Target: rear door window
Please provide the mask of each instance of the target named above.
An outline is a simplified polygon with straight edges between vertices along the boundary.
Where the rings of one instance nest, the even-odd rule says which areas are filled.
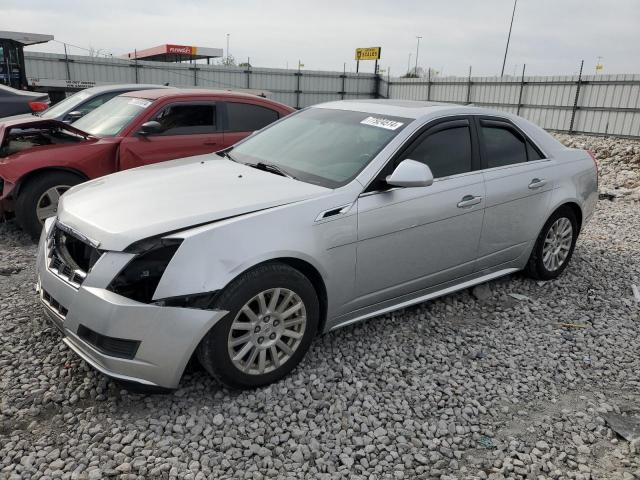
[[[484,119],[480,119],[479,124],[480,138],[484,152],[484,168],[494,168],[523,163],[530,161],[539,160],[545,158],[526,136],[519,131],[516,127],[506,120]]]
[[[233,132],[249,132],[259,130],[264,127],[275,121],[279,118],[279,112],[266,107],[246,103],[232,102],[226,102],[227,118],[227,127],[226,131]]]
[[[157,135],[178,135],[201,134],[214,133],[216,130],[216,107],[214,103],[188,103],[182,102],[168,105],[161,110],[152,120],[159,122],[161,126],[161,132]]]

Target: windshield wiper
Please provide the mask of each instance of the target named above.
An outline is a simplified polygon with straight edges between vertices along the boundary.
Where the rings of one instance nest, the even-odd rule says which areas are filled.
[[[240,162],[239,162],[235,159],[226,151],[220,151],[215,153],[217,154],[217,155],[225,157],[232,161],[239,163],[242,163]]]
[[[283,176],[292,179],[296,179],[296,177],[290,174],[280,167],[276,165],[262,162],[258,162],[254,164],[242,162],[232,157],[228,151],[220,151],[215,153],[216,154],[227,158],[232,161],[254,168]]]
[[[254,168],[283,176],[288,178],[295,179],[295,177],[284,170],[280,167],[274,164],[270,164],[262,162],[259,162],[255,164],[245,164]]]

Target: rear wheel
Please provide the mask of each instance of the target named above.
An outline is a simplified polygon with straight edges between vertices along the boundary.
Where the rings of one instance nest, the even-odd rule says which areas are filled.
[[[277,381],[291,371],[301,360],[308,349],[317,329],[319,317],[319,304],[313,285],[302,273],[285,264],[273,263],[259,266],[243,274],[229,285],[215,301],[215,307],[230,312],[212,328],[201,342],[197,350],[198,358],[205,369],[223,384],[233,388],[253,388]]]
[[[60,196],[73,186],[83,182],[82,178],[70,172],[53,171],[44,173],[28,181],[21,189],[17,197],[15,206],[17,222],[34,240],[38,239],[44,220],[49,217],[56,215]]]
[[[567,207],[561,207],[547,220],[538,237],[525,270],[527,274],[533,278],[541,280],[548,280],[556,278],[562,273],[567,266],[573,253],[578,234],[578,225],[573,211]]]

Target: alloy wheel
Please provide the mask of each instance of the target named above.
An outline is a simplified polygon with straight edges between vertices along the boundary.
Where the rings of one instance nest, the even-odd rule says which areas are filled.
[[[274,288],[261,292],[249,300],[238,312],[231,326],[228,337],[228,351],[233,364],[245,374],[260,375],[273,371],[289,360],[299,346],[305,331],[307,320],[306,308],[300,296],[293,291],[285,288]]]
[[[39,221],[42,224],[46,218],[56,215],[60,196],[71,187],[68,185],[57,185],[48,189],[40,196],[36,205],[36,214]]]
[[[573,239],[573,228],[569,219],[565,217],[560,217],[550,227],[545,238],[542,251],[543,255],[543,263],[545,268],[551,272],[555,271],[562,267],[569,255]]]

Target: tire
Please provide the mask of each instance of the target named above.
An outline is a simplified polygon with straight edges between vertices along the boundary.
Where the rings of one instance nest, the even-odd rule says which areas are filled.
[[[571,259],[575,246],[579,231],[578,224],[574,212],[568,207],[561,207],[552,214],[543,227],[537,239],[524,272],[533,279],[542,280],[549,280],[557,278],[565,270]],[[554,240],[547,240],[548,236],[552,237],[554,233],[550,233],[551,228],[556,228],[561,231],[565,231],[570,224],[571,232],[570,244],[568,233],[564,238],[564,248],[560,248],[563,242],[556,240],[557,247],[549,245],[550,256],[545,256],[545,241],[550,242]],[[555,266],[553,263],[553,252],[564,252],[557,255]]]
[[[197,348],[197,357],[204,368],[217,380],[228,387],[239,389],[250,389],[273,383],[286,375],[298,365],[308,349],[317,331],[319,320],[319,303],[315,289],[307,277],[297,270],[287,265],[275,262],[260,265],[242,274],[227,286],[215,300],[213,307],[230,312],[215,324],[202,340]],[[260,308],[259,295],[263,295],[265,309]],[[279,341],[289,348],[290,353],[285,352]],[[253,318],[246,314],[247,306],[253,313]],[[244,350],[245,354],[234,362],[233,356],[238,357]],[[274,361],[274,349],[278,362]],[[271,303],[275,296],[276,304]],[[295,308],[301,302],[301,307]]]
[[[57,210],[57,200],[52,203],[48,196],[42,197],[52,190],[56,190],[60,194],[64,193],[67,189],[84,181],[80,176],[69,172],[55,171],[40,174],[26,182],[22,187],[16,199],[15,204],[16,219],[20,227],[31,236],[34,241],[38,240],[43,224],[38,214],[38,206],[40,202],[45,208],[39,211],[43,213],[48,210],[54,216]]]

